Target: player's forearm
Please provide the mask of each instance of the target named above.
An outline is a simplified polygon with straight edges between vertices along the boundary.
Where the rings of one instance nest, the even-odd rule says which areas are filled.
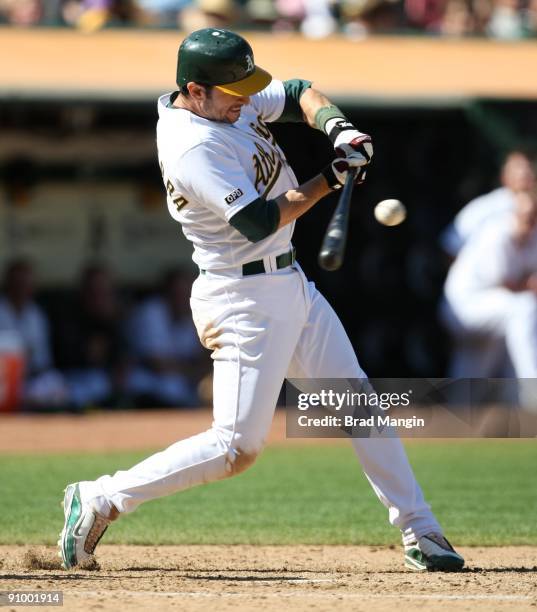
[[[517,293],[528,290],[527,279],[522,279],[524,280],[514,281],[507,280],[502,284],[503,288],[507,289],[512,292]]]
[[[517,293],[527,291],[531,291],[537,294],[537,274],[530,274],[532,275],[527,275],[517,280],[507,280],[503,282],[502,286],[512,292]]]
[[[306,212],[322,198],[331,192],[326,180],[322,175],[318,175],[295,189],[290,190],[279,196],[275,200],[279,208],[280,214],[279,229],[295,220]]]
[[[369,164],[373,155],[373,147],[370,136],[361,132],[350,122],[346,118],[343,112],[336,106],[330,102],[328,98],[318,91],[310,87],[302,93],[299,102],[303,117],[310,127],[323,131],[332,143],[338,157],[355,157],[362,160],[361,165],[365,166]],[[363,182],[365,173],[359,173],[357,183]]]
[[[310,127],[317,129],[320,127],[316,125],[315,118],[317,113],[321,108],[329,106],[332,104],[329,99],[320,92],[313,88],[307,88],[302,95],[300,99],[300,106],[303,112],[306,121]]]

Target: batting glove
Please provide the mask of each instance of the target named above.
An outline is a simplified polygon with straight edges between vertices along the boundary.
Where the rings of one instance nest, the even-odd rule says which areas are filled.
[[[346,180],[348,171],[350,167],[358,168],[354,181],[355,184],[360,184],[364,182],[366,177],[366,166],[368,162],[361,156],[354,155],[346,158],[339,157],[334,160],[321,171],[330,188],[334,190],[340,189],[344,184]]]
[[[333,145],[337,156],[346,158],[356,156],[365,160],[364,166],[370,163],[373,153],[373,147],[370,135],[359,132],[350,122],[343,118],[334,118],[326,122],[327,134]]]

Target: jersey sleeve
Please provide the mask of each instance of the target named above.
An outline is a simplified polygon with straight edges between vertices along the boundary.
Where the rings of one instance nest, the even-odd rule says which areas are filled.
[[[286,100],[286,94],[282,81],[273,79],[269,85],[264,89],[250,98],[250,102],[253,107],[263,118],[266,122],[274,122],[279,119],[283,112]]]
[[[486,222],[489,215],[489,202],[490,198],[485,195],[476,198],[472,200],[461,209],[456,216],[454,222],[455,227],[462,243],[466,242],[473,232],[479,230],[484,222]]]
[[[206,141],[189,151],[180,159],[177,171],[177,178],[188,196],[213,212],[219,217],[227,221],[243,208],[258,198],[259,194],[230,149],[223,144],[215,141]]]
[[[441,236],[441,245],[448,254],[454,257],[459,253],[473,232],[480,228],[487,218],[487,196],[479,196],[466,204],[457,214],[452,222],[444,231]]]
[[[495,224],[490,227],[483,230],[475,237],[475,246],[472,251],[472,255],[474,259],[474,265],[484,286],[500,286],[507,281],[515,281],[520,280],[520,270],[513,267],[512,252],[510,248],[511,240],[509,234],[504,233],[504,226]],[[506,218],[505,227],[509,227],[509,219]]]

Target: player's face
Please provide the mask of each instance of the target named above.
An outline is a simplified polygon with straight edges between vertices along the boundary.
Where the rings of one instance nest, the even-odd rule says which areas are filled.
[[[520,153],[512,153],[507,159],[504,165],[502,174],[503,184],[514,192],[530,190],[535,186],[535,172],[531,162],[526,156]]]
[[[236,96],[223,92],[215,87],[212,87],[210,90],[205,92],[205,98],[202,103],[202,110],[206,118],[212,120],[231,124],[235,122],[239,119],[242,107],[249,103],[249,96]]]

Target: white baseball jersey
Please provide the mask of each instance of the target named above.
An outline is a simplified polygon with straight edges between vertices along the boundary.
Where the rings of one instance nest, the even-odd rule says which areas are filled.
[[[517,282],[532,273],[537,272],[537,233],[534,233],[530,240],[523,245],[516,244],[512,238],[513,214],[498,215],[494,222],[490,221],[481,232],[465,245],[449,272],[445,289],[446,296],[450,302],[457,303],[469,299],[477,292],[501,286],[508,282]]]
[[[446,228],[441,237],[441,244],[445,251],[451,255],[456,256],[469,238],[481,231],[490,222],[494,222],[501,214],[512,211],[514,204],[513,193],[507,188],[501,187],[472,200],[461,209],[451,224]]]
[[[167,193],[168,208],[172,217],[180,222],[185,235],[194,245],[194,261],[200,268],[211,270],[233,267],[271,255],[289,251],[294,224],[289,224],[257,243],[252,243],[229,223],[231,217],[260,196],[267,199],[276,197],[299,184],[285,157],[265,124],[281,117],[285,103],[285,91],[281,81],[273,80],[267,88],[250,98],[250,104],[242,107],[240,118],[233,124],[210,121],[185,110],[170,106],[170,94],[163,95],[158,102],[159,120],[157,126],[157,140],[160,164]]]

